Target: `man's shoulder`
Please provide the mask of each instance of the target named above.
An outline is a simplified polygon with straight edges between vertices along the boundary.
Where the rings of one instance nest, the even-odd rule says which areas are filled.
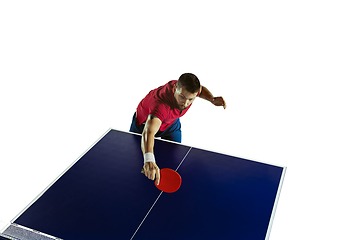
[[[171,80],[167,83],[171,85],[172,85],[176,84],[178,80]]]
[[[170,94],[172,91],[173,86],[177,83],[177,80],[171,80],[169,81],[165,84],[161,86],[156,90],[158,90],[164,94]]]
[[[166,83],[166,84],[161,86],[153,91],[154,95],[155,98],[161,100],[165,102],[168,102],[166,101],[170,99],[173,94],[172,90],[174,85],[177,83],[177,80],[172,80]]]

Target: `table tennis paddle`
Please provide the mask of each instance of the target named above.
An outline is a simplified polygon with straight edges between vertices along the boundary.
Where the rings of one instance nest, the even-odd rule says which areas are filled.
[[[156,185],[156,180],[155,182],[155,186],[160,190],[168,193],[172,193],[176,191],[180,188],[182,180],[180,175],[175,171],[171,169],[167,168],[164,168],[160,170],[160,180],[159,185]]]
[[[168,168],[164,168],[160,170],[160,180],[159,185],[156,185],[156,180],[155,182],[155,186],[160,190],[168,193],[172,193],[176,191],[180,188],[182,180],[180,175],[175,171],[171,169]],[[144,169],[142,169],[141,173],[144,173]]]

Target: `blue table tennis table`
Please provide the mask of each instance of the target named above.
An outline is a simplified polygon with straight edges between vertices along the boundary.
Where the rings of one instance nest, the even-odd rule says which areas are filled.
[[[231,239],[259,240],[268,239],[286,168],[205,150],[159,139],[155,140],[154,151],[159,168],[170,168],[176,170],[182,176],[182,184],[179,190],[173,193],[165,193],[156,188],[154,182],[148,179],[141,173],[143,158],[140,146],[142,135],[110,129],[56,179],[43,192],[12,220],[0,234],[0,239],[55,239],[74,240],[109,239],[132,240],[152,240]]]

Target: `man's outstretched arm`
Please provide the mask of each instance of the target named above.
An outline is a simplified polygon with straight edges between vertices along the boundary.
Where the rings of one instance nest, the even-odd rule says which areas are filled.
[[[216,106],[223,106],[225,110],[226,108],[226,104],[224,99],[222,98],[224,97],[214,97],[212,94],[206,87],[202,86],[201,87],[201,92],[199,96],[201,98],[209,101]]]
[[[150,114],[145,124],[145,126],[142,134],[141,145],[142,150],[144,157],[144,164],[143,168],[144,170],[145,176],[152,180],[156,180],[156,184],[158,185],[160,180],[160,170],[155,161],[153,147],[154,149],[154,141],[155,135],[158,131],[160,129],[161,123],[162,123],[160,119],[155,116]]]

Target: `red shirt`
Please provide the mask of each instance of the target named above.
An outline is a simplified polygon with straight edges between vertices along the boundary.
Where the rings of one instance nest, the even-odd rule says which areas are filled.
[[[137,111],[136,124],[139,125],[143,124],[147,119],[149,114],[155,115],[157,117],[162,121],[162,123],[159,130],[162,131],[166,130],[176,119],[181,117],[187,112],[191,105],[191,104],[184,110],[180,110],[176,108],[176,102],[173,91],[172,92],[173,87],[177,82],[177,80],[173,80],[160,87],[149,92],[142,101],[138,104]]]

